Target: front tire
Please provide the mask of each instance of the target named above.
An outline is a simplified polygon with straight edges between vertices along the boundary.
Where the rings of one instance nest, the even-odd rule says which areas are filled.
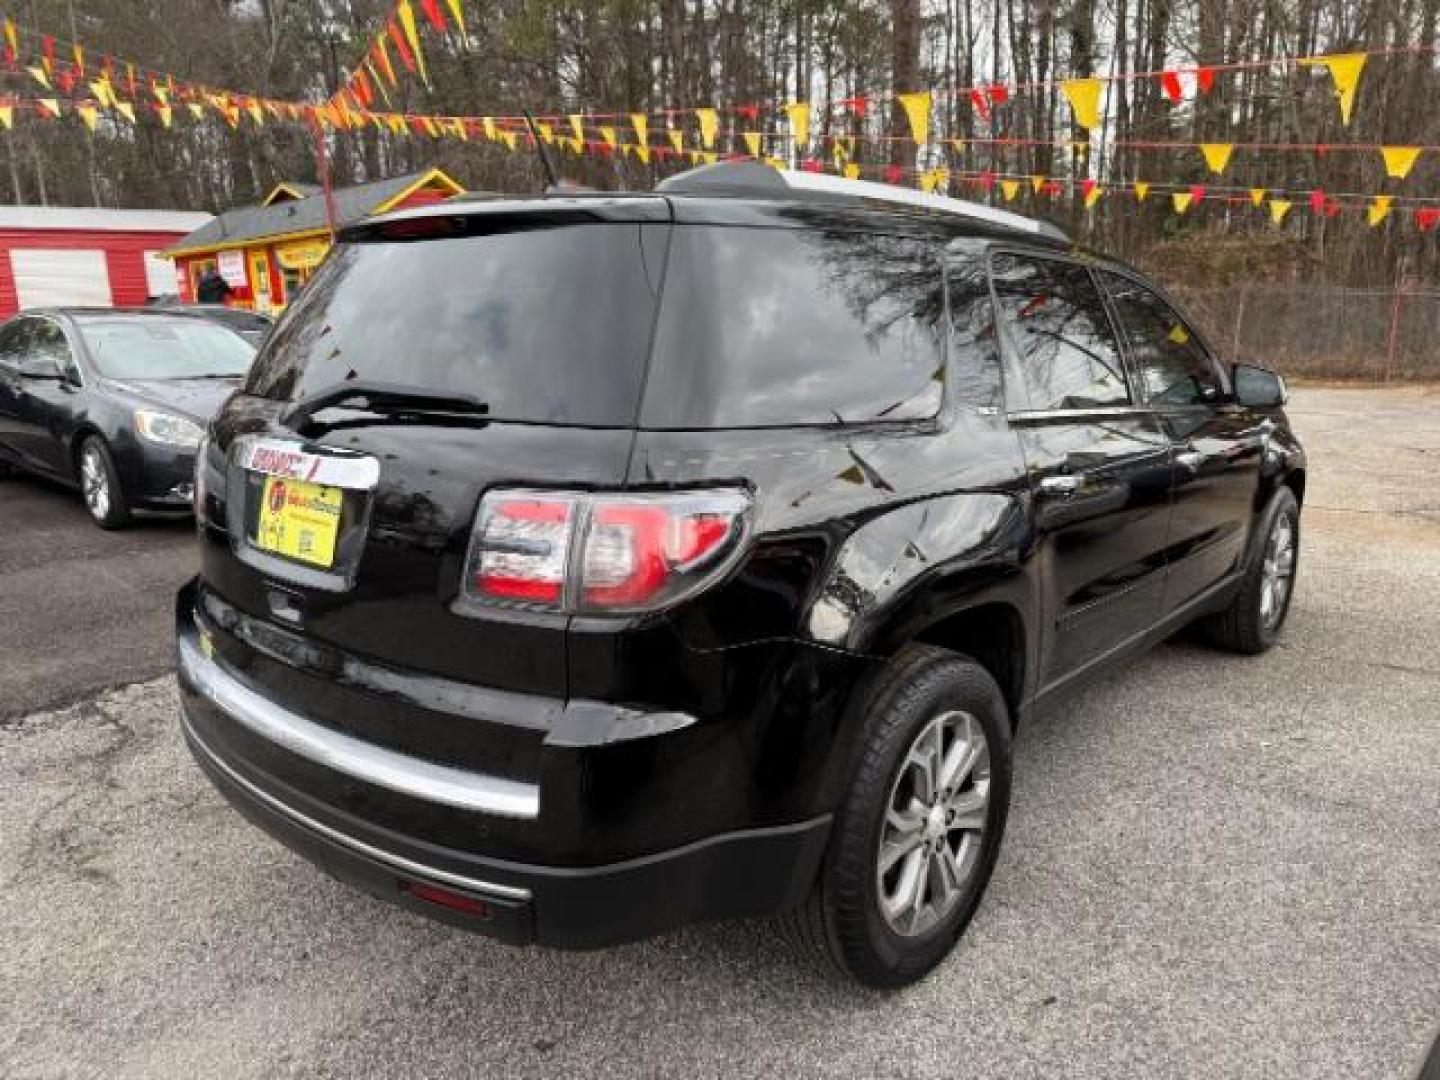
[[[847,796],[838,813],[824,866],[809,901],[787,917],[790,936],[821,952],[844,974],[870,987],[897,988],[920,980],[950,953],[978,907],[998,854],[1008,809],[1011,772],[1011,722],[1002,693],[990,674],[971,658],[930,646],[909,646],[890,663],[870,695],[863,720],[859,758]]]
[[[1274,645],[1287,617],[1292,597],[1299,552],[1299,506],[1291,490],[1283,485],[1272,496],[1261,515],[1257,527],[1256,542],[1239,589],[1228,608],[1204,621],[1203,627],[1211,641],[1224,649],[1246,655],[1259,655]]]
[[[82,498],[87,510],[94,522],[103,529],[111,530],[123,527],[130,522],[130,511],[111,455],[105,443],[98,436],[90,435],[82,443],[77,459]]]

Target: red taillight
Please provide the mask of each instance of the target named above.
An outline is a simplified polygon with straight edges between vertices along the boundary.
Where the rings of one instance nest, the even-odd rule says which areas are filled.
[[[492,916],[492,910],[489,904],[477,898],[420,882],[402,882],[401,887],[404,891],[417,898],[476,918],[489,920]]]
[[[482,501],[465,582],[465,595],[469,600],[571,611],[651,611],[688,595],[712,581],[741,540],[750,500],[743,492],[733,490],[627,495],[501,491],[490,491]]]

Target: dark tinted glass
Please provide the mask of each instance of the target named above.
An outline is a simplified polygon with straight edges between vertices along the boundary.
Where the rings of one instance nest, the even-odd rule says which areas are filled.
[[[1007,339],[1025,380],[1030,409],[1077,409],[1127,405],[1129,397],[1117,343],[1097,288],[1085,267],[1067,262],[1003,254],[991,258],[994,282]]]
[[[1176,312],[1157,295],[1130,279],[1117,274],[1102,272],[1101,277],[1111,297],[1128,344],[1131,365],[1148,400],[1156,404],[1177,407],[1218,402],[1224,393],[1224,385],[1218,370],[1192,332]]]
[[[0,363],[12,366],[18,364],[28,340],[33,320],[21,318],[14,320],[0,328]]]
[[[29,357],[50,362],[63,371],[71,364],[71,351],[64,333],[58,325],[46,319],[39,319],[35,321],[26,352]]]
[[[938,412],[943,384],[939,331],[943,312],[942,273],[927,244],[916,239],[861,233],[728,227],[676,226],[652,368],[643,414],[645,427],[698,428],[825,424],[925,418]]]
[[[951,314],[952,346],[953,396],[960,405],[978,409],[1000,408],[1003,392],[994,307],[982,257],[974,255],[951,255],[947,261],[947,284]]]
[[[620,425],[633,424],[663,261],[663,246],[642,247],[642,231],[655,225],[586,223],[440,239],[346,244],[335,249],[266,342],[247,382],[250,393],[287,400],[303,398],[350,380],[380,381],[469,394],[487,403],[493,418],[539,422]]]

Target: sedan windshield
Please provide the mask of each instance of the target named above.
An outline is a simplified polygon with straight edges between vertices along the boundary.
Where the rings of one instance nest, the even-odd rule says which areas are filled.
[[[199,319],[167,317],[86,320],[79,326],[97,370],[102,376],[115,379],[173,379],[219,377],[244,377],[255,354],[255,345],[230,329]]]

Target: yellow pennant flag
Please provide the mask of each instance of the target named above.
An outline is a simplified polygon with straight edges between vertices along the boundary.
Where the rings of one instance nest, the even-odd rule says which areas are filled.
[[[639,145],[647,148],[642,160],[648,160],[648,119],[646,115],[641,113],[632,113],[630,119]]]
[[[88,105],[79,105],[76,109],[89,131],[93,133],[97,125],[99,112],[96,107]]]
[[[584,139],[584,133],[583,116],[579,114],[571,114],[568,118],[570,122],[575,139],[583,143]]]
[[[617,147],[618,143],[616,129],[612,126],[600,126],[599,131],[603,142],[613,150]]]
[[[933,193],[936,187],[938,179],[935,170],[928,170],[921,173],[919,177],[919,186],[923,193]]]
[[[1020,189],[1020,183],[1016,180],[1005,180],[1001,182],[1001,187],[1006,202],[1013,201],[1017,196]]]
[[[422,81],[428,87],[430,83],[427,68],[416,29],[415,17],[409,0],[401,0],[396,11],[407,42],[415,58]]]
[[[913,140],[919,145],[928,142],[929,125],[932,99],[929,91],[898,94],[897,99],[904,110],[908,119]]]
[[[1249,196],[1253,206],[1259,207],[1263,204],[1266,194],[1266,189],[1259,187],[1250,188]]]
[[[1172,201],[1175,212],[1182,215],[1186,213],[1190,207],[1193,199],[1192,193],[1188,192],[1177,192],[1172,194]]]
[[[1073,111],[1076,123],[1088,131],[1098,126],[1100,99],[1104,84],[1102,79],[1092,77],[1090,78],[1066,80],[1062,84],[1062,89]]]
[[[676,154],[683,152],[683,133],[678,129],[671,128],[667,133],[671,145]]]
[[[499,141],[499,133],[497,127],[493,118],[485,116],[482,120],[482,129],[486,138],[491,141]]]
[[[1420,154],[1420,148],[1403,146],[1383,146],[1380,151],[1384,160],[1387,174],[1391,178],[1402,179],[1408,176]]]
[[[761,136],[759,132],[743,132],[743,139],[750,155],[757,158],[761,156]]]
[[[463,45],[468,48],[469,43],[462,8],[462,0],[447,0],[447,4]]]
[[[1147,199],[1150,189],[1150,182],[1138,181],[1133,184],[1134,192],[1138,201],[1143,202]]]
[[[504,131],[500,133],[503,141],[509,151],[514,152],[517,144],[517,136],[515,132],[509,131]]]
[[[162,126],[168,129],[172,126],[173,118],[173,109],[168,105],[162,105],[156,111]]]
[[[117,102],[115,108],[125,120],[132,124],[136,123],[136,117],[133,106],[130,102]]]
[[[1097,184],[1086,191],[1084,198],[1084,205],[1087,210],[1093,209],[1103,194],[1103,188]]]
[[[639,143],[634,148],[636,155],[643,164],[649,164],[651,157],[651,152],[648,143]]]
[[[11,57],[18,57],[18,43],[16,26],[13,21],[7,17],[4,21],[4,31],[7,44],[9,48]]]
[[[188,104],[188,108],[193,117],[197,119],[203,119],[204,115],[204,106],[200,103],[192,102]]]
[[[701,134],[702,144],[706,150],[713,149],[718,128],[718,115],[716,110],[711,108],[696,109],[697,118]]]
[[[1273,223],[1277,225],[1281,224],[1292,205],[1291,201],[1280,199],[1271,199],[1269,205],[1271,219]]]
[[[705,164],[715,164],[718,160],[718,152],[708,151],[707,152],[703,152],[699,155]]]
[[[33,79],[43,87],[47,89],[52,89],[51,83],[45,69],[39,66],[31,66],[26,69]]]
[[[1376,195],[1367,213],[1368,224],[1372,227],[1378,226],[1389,214],[1393,200],[1392,195]]]
[[[247,106],[247,110],[257,126],[263,126],[264,122],[264,113],[263,108],[259,101],[255,99],[251,99]]]
[[[1233,144],[1211,143],[1201,143],[1200,148],[1208,166],[1213,173],[1217,175],[1223,174],[1229,162],[1234,149]]]
[[[13,106],[5,105],[7,106],[0,106],[0,128],[7,130],[13,128],[14,110]]]
[[[54,98],[46,98],[38,100],[37,104],[53,118],[58,118],[60,114],[60,106],[58,100]]]
[[[1367,58],[1365,53],[1351,53],[1299,59],[1298,63],[1303,66],[1322,66],[1328,69],[1332,78],[1339,103],[1343,125],[1349,126],[1356,89]]]
[[[1038,195],[1042,192],[1046,181],[1046,176],[1039,174],[1035,174],[1030,177],[1030,182],[1034,193]]]
[[[859,178],[860,174],[860,166],[855,163],[846,164],[843,171],[844,177],[849,180],[855,180]]]
[[[96,79],[89,82],[89,88],[92,94],[101,106],[107,106],[111,104],[110,99],[109,87],[108,83],[100,79]]]
[[[774,169],[779,170],[785,168],[785,163],[778,158],[771,156],[764,159],[766,165]]]
[[[797,152],[802,152],[809,143],[810,115],[810,105],[806,102],[798,102],[785,106]]]
[[[966,145],[964,139],[954,138],[949,140],[951,147],[956,154],[962,154],[965,150]]]
[[[541,141],[547,144],[553,144],[555,140],[553,129],[549,123],[537,121],[536,125]]]

